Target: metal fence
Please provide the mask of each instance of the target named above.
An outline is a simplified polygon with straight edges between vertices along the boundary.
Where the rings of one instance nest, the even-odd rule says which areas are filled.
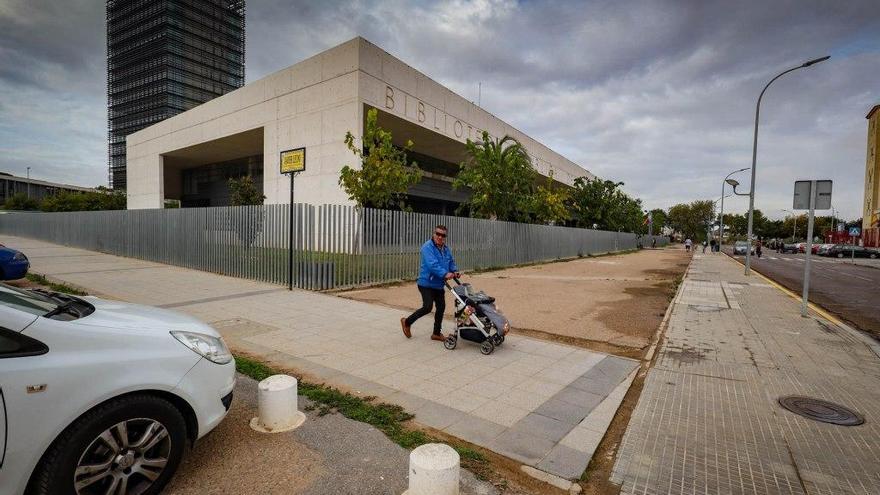
[[[293,215],[293,252],[292,285],[299,288],[324,290],[415,279],[419,269],[419,248],[430,236],[435,225],[443,224],[449,227],[448,243],[461,270],[507,266],[635,249],[639,242],[647,246],[656,238],[658,246],[666,245],[667,238],[587,229],[538,225],[372,209],[359,209],[350,206],[297,204],[292,208],[288,205],[54,213],[9,213],[0,215],[0,233],[38,239],[68,246],[279,284],[288,284],[289,228],[291,211]]]

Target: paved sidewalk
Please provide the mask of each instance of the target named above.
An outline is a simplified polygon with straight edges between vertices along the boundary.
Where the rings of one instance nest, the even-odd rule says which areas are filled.
[[[622,485],[622,494],[713,493],[880,494],[880,358],[862,337],[823,319],[800,317],[800,304],[758,276],[744,277],[742,266],[724,255],[696,254],[671,313],[667,333],[654,365],[647,374],[641,396],[624,437],[611,481]],[[794,414],[778,406],[777,398],[790,395],[810,396],[844,405],[865,416],[864,425],[848,427],[817,422]]]
[[[198,317],[218,328],[233,348],[260,356],[277,365],[291,367],[323,382],[399,404],[415,414],[416,421],[566,479],[577,479],[583,473],[634,377],[637,361],[512,334],[492,355],[483,356],[476,345],[462,341],[453,352],[429,339],[431,322],[425,317],[414,326],[413,339],[404,339],[399,327],[401,311],[324,294],[297,290],[292,292],[278,286],[60,246],[39,241],[3,236],[1,241],[25,252],[32,262],[33,271],[86,289],[91,293],[128,301],[175,309]]]

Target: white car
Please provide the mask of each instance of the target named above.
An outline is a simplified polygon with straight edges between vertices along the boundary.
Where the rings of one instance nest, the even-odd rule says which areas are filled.
[[[45,291],[23,290],[0,283],[0,495],[28,493],[41,494],[157,494],[175,473],[187,445],[211,431],[227,415],[235,382],[235,367],[232,355],[216,330],[196,319],[167,310]]]

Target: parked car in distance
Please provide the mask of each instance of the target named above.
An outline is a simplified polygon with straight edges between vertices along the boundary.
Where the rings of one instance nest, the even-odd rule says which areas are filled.
[[[828,250],[832,248],[835,244],[819,244],[817,251],[816,249],[816,254],[822,256],[827,256],[827,254]]]
[[[781,253],[795,253],[795,254],[799,252],[797,244],[783,244],[779,251]]]
[[[749,243],[745,241],[736,241],[734,245],[733,252],[734,255],[745,255],[748,248],[749,250]],[[751,254],[755,254],[755,250],[754,246],[751,246]]]
[[[230,407],[235,379],[235,363],[220,335],[211,327],[191,317],[161,309],[37,289],[25,290],[0,283],[0,422],[0,494],[80,494],[105,493],[124,494],[159,493],[176,471],[187,445],[208,433],[225,417]]]
[[[829,249],[827,255],[838,258],[855,257],[876,259],[876,258],[880,257],[880,251],[873,249],[860,246],[846,245],[838,244]]]
[[[30,266],[28,258],[20,251],[0,245],[0,280],[14,280],[23,278],[27,273]]]

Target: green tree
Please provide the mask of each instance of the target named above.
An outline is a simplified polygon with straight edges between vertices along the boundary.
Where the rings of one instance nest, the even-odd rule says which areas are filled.
[[[650,210],[653,221],[653,235],[660,235],[664,227],[668,226],[668,216],[665,210],[658,208]]]
[[[545,185],[539,185],[532,196],[532,203],[531,213],[536,221],[543,224],[554,223],[562,223],[569,219],[570,213],[568,208],[569,194],[565,189],[554,185],[552,170],[547,178]]]
[[[727,234],[730,238],[745,237],[747,230],[747,215],[742,214],[724,213],[724,227]]]
[[[642,210],[641,200],[632,198],[619,189],[624,183],[596,178],[578,177],[574,182],[571,194],[570,206],[577,226],[588,228],[596,228],[606,230],[623,230],[631,232],[647,232],[647,227],[644,223],[644,214]]]
[[[642,208],[642,204],[640,199],[635,199],[618,190],[613,196],[612,205],[607,225],[607,230],[617,230],[638,233],[647,233],[647,226],[645,222],[645,215]]]
[[[229,178],[228,185],[230,192],[230,202],[232,206],[262,205],[266,197],[257,188],[251,175],[245,175],[238,178]]]
[[[577,227],[590,228],[608,229],[614,206],[614,197],[618,187],[624,183],[596,178],[579,177],[574,180],[574,187],[571,197],[571,207]]]
[[[90,211],[113,210],[119,210],[126,209],[126,195],[124,191],[110,189],[99,185],[94,191],[60,191],[43,199],[39,206],[42,211],[51,212]]]
[[[354,168],[347,165],[342,168],[338,183],[359,207],[408,209],[405,203],[406,190],[421,180],[421,171],[415,162],[408,164],[406,154],[413,146],[413,142],[408,140],[402,150],[392,144],[392,133],[383,129],[377,123],[377,109],[369,109],[363,139],[363,147],[358,146],[351,132],[347,132],[345,138],[346,145],[361,161],[360,168]]]
[[[668,215],[671,228],[686,238],[690,238],[695,241],[701,241],[707,238],[707,229],[712,225],[714,217],[714,202],[710,200],[699,200],[685,204],[678,204],[670,208]]]
[[[27,194],[19,192],[10,197],[5,200],[4,207],[7,210],[34,210],[38,209],[39,203],[37,200],[29,198]]]
[[[468,209],[474,217],[515,221],[527,221],[534,206],[534,201],[532,196],[536,173],[532,166],[531,159],[523,146],[515,139],[507,135],[500,139],[492,139],[485,130],[480,141],[467,140],[466,146],[468,158],[460,164],[460,170],[453,183],[455,189],[465,187],[471,189],[471,195],[468,201],[462,205],[462,209]]]

